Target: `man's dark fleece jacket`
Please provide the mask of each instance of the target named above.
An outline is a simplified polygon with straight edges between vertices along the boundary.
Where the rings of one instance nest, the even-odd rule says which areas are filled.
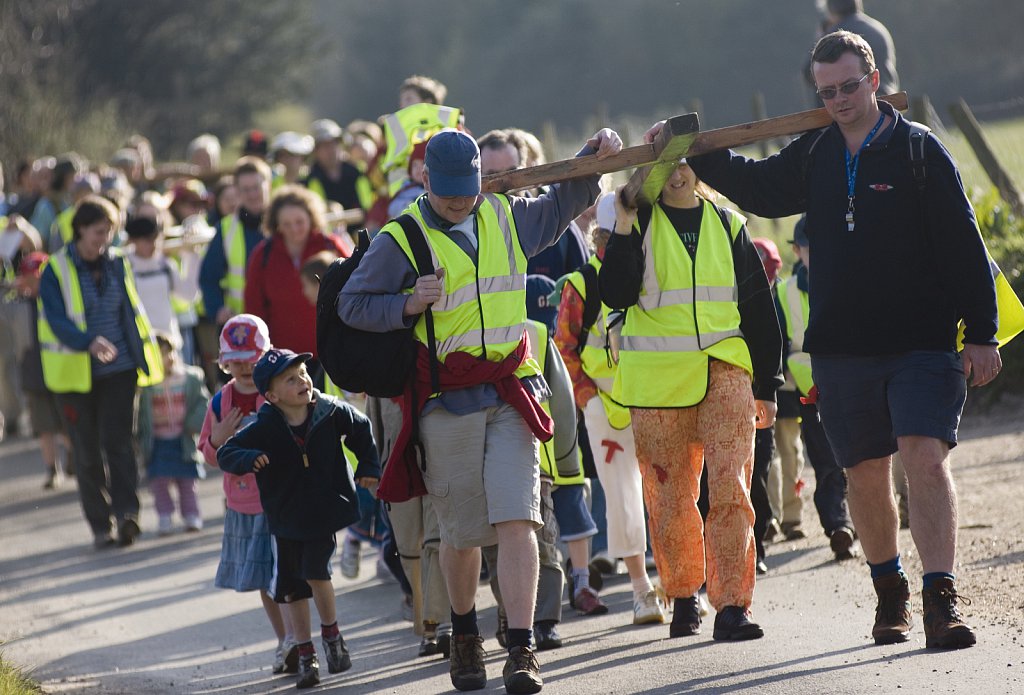
[[[753,369],[752,386],[755,400],[775,401],[776,390],[784,384],[781,365],[782,351],[782,339],[774,305],[774,298],[757,251],[744,225],[735,238],[732,245],[733,265],[736,278],[740,328],[749,350]],[[599,277],[599,285],[602,301],[613,309],[627,309],[637,303],[643,283],[644,265],[643,238],[635,229],[631,235],[612,234],[607,245]],[[691,215],[678,216],[671,208],[665,210],[670,220],[677,216],[676,230],[682,236],[688,232],[697,235],[699,245],[699,234],[713,232],[700,229],[701,208],[697,207]],[[651,208],[641,208],[638,215],[639,229],[646,229],[651,216]],[[681,228],[687,218],[693,229]],[[727,233],[719,226],[720,233]]]
[[[896,120],[862,151],[856,178],[854,232],[846,230],[847,182],[844,155],[845,141],[836,124],[830,125],[808,158],[808,150],[820,131],[804,134],[776,154],[756,162],[726,150],[687,159],[696,174],[744,210],[769,218],[805,213],[812,265],[809,288],[810,316],[804,347],[810,354],[872,356],[897,354],[915,350],[954,351],[958,321],[964,319],[966,343],[993,345],[997,322],[994,280],[973,212],[952,158],[938,140],[929,134],[925,146],[926,182],[924,193],[919,193],[910,164],[908,123],[886,103],[879,101],[879,107]]]

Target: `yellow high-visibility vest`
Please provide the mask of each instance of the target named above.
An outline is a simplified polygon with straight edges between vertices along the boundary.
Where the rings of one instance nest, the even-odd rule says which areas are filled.
[[[577,473],[572,476],[564,476],[559,473],[557,465],[557,455],[554,447],[555,437],[540,443],[540,465],[542,474],[552,478],[554,485],[567,485],[582,484],[586,481],[583,473],[581,455],[577,448]],[[548,330],[546,324],[529,319],[526,323],[526,331],[531,344],[531,352],[537,356],[542,373],[546,371],[548,355]],[[551,413],[549,402],[545,401],[540,406],[550,417]]]
[[[86,351],[76,351],[61,343],[52,330],[39,298],[37,329],[40,346],[44,379],[47,389],[55,393],[89,393],[92,387],[91,355]],[[142,341],[148,375],[144,369],[138,369],[138,386],[143,387],[159,383],[164,379],[162,358],[159,348],[152,335],[150,324],[138,296],[131,268],[119,251],[114,248],[115,260],[122,265],[128,299],[134,315],[136,328]],[[80,331],[85,332],[87,328],[84,305],[77,270],[68,255],[67,246],[50,256],[46,264],[52,267],[61,290],[67,317],[72,320]]]
[[[611,309],[602,302],[599,315],[589,330],[586,343],[580,353],[583,371],[595,384],[610,424],[614,429],[621,430],[628,428],[631,421],[628,409],[613,400],[612,395],[616,374],[618,367],[605,350],[607,326]],[[587,300],[586,282],[580,270],[567,275],[566,281],[579,293],[585,304]],[[587,262],[600,272],[601,262],[595,253]]]
[[[629,308],[622,331],[619,363],[612,398],[629,407],[652,408],[690,407],[702,401],[707,392],[710,357],[741,367],[752,374],[750,353],[740,330],[740,318],[732,246],[745,221],[739,214],[729,210],[730,230],[724,229],[719,214],[710,202],[705,201],[696,256],[693,260],[659,203],[654,206],[650,223],[643,239],[645,267],[642,287],[638,303]],[[637,224],[633,233],[641,233]]]
[[[355,183],[355,189],[360,208],[365,211],[369,211],[376,199],[376,194],[370,181],[366,174],[360,168],[360,173]],[[322,181],[314,177],[307,180],[307,189],[316,194],[326,202],[327,200],[326,193]]]
[[[786,366],[795,381],[800,393],[807,395],[814,386],[812,375],[810,355],[803,350],[803,344],[809,317],[809,304],[808,293],[799,289],[795,273],[778,285],[778,293],[786,325],[787,337],[790,342],[790,350],[786,360]]]
[[[64,245],[70,244],[73,239],[73,234],[72,219],[77,208],[73,206],[64,210],[58,214],[53,224],[53,229],[59,233]]]
[[[219,283],[224,292],[224,304],[237,314],[244,312],[244,296],[247,256],[244,227],[236,213],[223,219],[221,223],[222,242],[227,263],[227,271]]]
[[[426,103],[417,103],[385,116],[382,120],[386,149],[379,165],[382,172],[387,176],[388,194],[393,197],[403,186],[408,179],[408,158],[416,144],[425,141],[435,133],[445,128],[454,128],[458,126],[461,118],[461,109],[457,108]]]
[[[995,283],[997,307],[998,325],[995,337],[998,343],[1001,348],[1024,330],[1024,307],[996,262],[989,255],[988,260]],[[963,342],[965,327],[961,320],[958,331],[957,342],[958,351],[963,349]]]
[[[525,284],[527,260],[521,247],[507,196],[488,193],[475,214],[478,244],[477,264],[444,232],[428,226],[415,202],[405,210],[423,230],[429,247],[433,266],[445,268],[443,296],[431,307],[433,318],[438,360],[443,363],[448,354],[458,351],[499,363],[513,352],[523,338],[527,318]],[[413,266],[420,273],[405,233],[398,222],[391,221],[380,231],[394,238]],[[542,374],[538,363],[531,357],[523,362],[515,373],[518,378]],[[426,323],[421,317],[414,326],[414,338],[424,345],[428,344]]]

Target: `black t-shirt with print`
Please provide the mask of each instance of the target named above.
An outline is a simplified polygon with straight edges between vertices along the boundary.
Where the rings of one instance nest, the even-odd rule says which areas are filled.
[[[673,226],[687,250],[692,259],[695,258],[703,213],[704,200],[699,200],[699,204],[692,208],[676,208],[661,204],[662,209]]]

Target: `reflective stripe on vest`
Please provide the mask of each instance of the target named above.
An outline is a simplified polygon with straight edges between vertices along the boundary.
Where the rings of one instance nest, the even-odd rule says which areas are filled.
[[[220,280],[220,286],[225,291],[224,304],[237,314],[244,312],[244,296],[246,265],[247,258],[244,228],[236,213],[222,221],[222,240],[227,266],[226,275]]]
[[[810,355],[802,350],[809,314],[809,302],[807,293],[799,289],[796,275],[792,275],[780,285],[779,290],[782,299],[781,304],[786,325],[787,336],[790,342],[790,352],[786,359],[786,366],[801,393],[805,395],[809,393],[814,384],[811,369]]]
[[[409,178],[407,168],[409,155],[415,145],[426,140],[435,133],[444,128],[455,128],[459,123],[461,112],[458,108],[425,103],[417,103],[383,117],[383,126],[386,148],[385,153],[379,165],[382,172],[387,175],[389,196],[394,196]]]
[[[578,473],[572,476],[564,476],[559,473],[557,465],[557,454],[555,450],[555,436],[547,441],[540,443],[540,465],[541,473],[553,479],[555,485],[565,485],[582,484],[585,480],[582,469],[582,460],[577,448],[577,453],[579,465]],[[537,359],[542,373],[546,373],[549,353],[548,346],[548,330],[546,325],[540,322],[532,320],[527,320],[525,328],[531,347],[531,352]],[[549,400],[540,404],[542,408],[550,417],[551,413]]]
[[[752,374],[750,355],[741,333],[732,246],[745,221],[735,212],[728,212],[731,229],[724,230],[719,213],[705,200],[696,255],[692,258],[659,204],[654,206],[649,226],[643,239],[645,266],[642,289],[638,304],[629,308],[622,332],[619,363],[613,393],[614,401],[634,407],[687,407],[699,403],[707,392],[708,358],[716,358],[743,368]]]
[[[417,204],[405,209],[425,233],[433,267],[445,267],[444,294],[432,307],[438,359],[443,362],[448,353],[459,351],[498,362],[512,353],[522,339],[526,321],[525,274],[527,262],[519,243],[507,197],[491,194],[485,197],[475,214],[478,245],[476,264],[448,235],[427,225]],[[403,230],[397,222],[390,222],[381,231],[392,236],[415,268],[415,260]],[[541,374],[536,361],[530,358],[515,373],[520,377]],[[417,320],[414,329],[414,337],[425,345],[427,341],[425,320]]]
[[[612,395],[617,367],[605,350],[606,338],[606,328],[611,309],[602,302],[601,310],[589,331],[587,341],[580,354],[583,371],[596,385],[609,422],[614,429],[621,430],[629,427],[631,421],[628,409],[613,401]],[[581,272],[577,271],[567,276],[567,281],[579,294],[585,305],[587,300],[586,283]],[[602,264],[595,253],[587,262],[599,272]]]
[[[38,306],[37,332],[40,344],[44,381],[49,390],[56,393],[86,393],[91,391],[92,383],[91,355],[86,351],[76,351],[65,345],[57,338],[48,322],[40,298]],[[134,315],[136,328],[142,341],[145,361],[150,374],[138,369],[138,382],[141,387],[151,385],[163,381],[163,368],[160,350],[152,336],[149,322],[139,299],[130,265],[118,252],[115,259],[120,261],[123,269],[127,296]],[[47,264],[52,266],[60,288],[67,318],[83,333],[87,331],[84,303],[76,269],[65,247],[48,258]]]

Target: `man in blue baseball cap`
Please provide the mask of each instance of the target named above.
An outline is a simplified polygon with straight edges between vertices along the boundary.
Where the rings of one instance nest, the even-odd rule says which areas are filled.
[[[338,314],[349,326],[380,333],[411,327],[423,358],[429,342],[424,312],[431,309],[437,349],[430,359],[436,361],[441,392],[434,394],[429,373],[418,373],[403,399],[403,425],[394,446],[379,496],[390,502],[408,498],[408,481],[390,485],[391,475],[419,475],[420,467],[410,455],[414,418],[427,461],[422,480],[437,511],[441,540],[440,557],[452,607],[451,680],[459,691],[486,688],[487,678],[474,605],[482,546],[499,546],[498,574],[508,619],[508,656],[502,676],[508,693],[536,693],[543,687],[531,634],[538,576],[538,553],[534,531],[541,526],[538,439],[551,439],[552,423],[538,405],[551,394],[525,337],[527,260],[555,243],[571,221],[594,203],[599,192],[599,175],[559,183],[537,198],[481,193],[480,152],[472,137],[458,130],[441,130],[430,139],[426,148],[424,194],[404,210],[406,227],[396,220],[384,226],[339,295]],[[615,132],[604,128],[588,140],[580,152],[602,159],[621,151],[622,141]],[[405,228],[414,223],[426,238],[437,267],[418,269]]]

